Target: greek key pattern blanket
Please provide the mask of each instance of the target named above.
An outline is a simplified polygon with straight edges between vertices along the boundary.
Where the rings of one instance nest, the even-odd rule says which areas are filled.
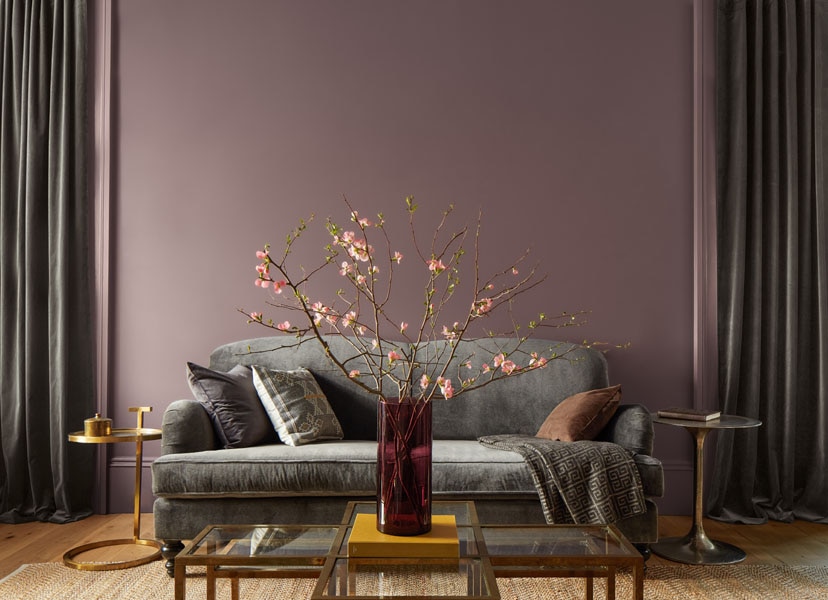
[[[547,523],[606,524],[646,512],[645,499],[639,474],[632,458],[632,453],[617,444],[592,441],[562,442],[522,435],[494,435],[477,438],[481,444],[497,449],[517,452],[522,455],[530,470],[539,495]]]

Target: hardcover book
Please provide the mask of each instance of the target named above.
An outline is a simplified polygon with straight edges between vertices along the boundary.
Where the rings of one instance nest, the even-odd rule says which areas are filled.
[[[707,421],[719,418],[721,415],[721,411],[712,411],[689,408],[671,408],[659,410],[657,414],[659,417],[677,419],[703,421]]]
[[[413,536],[394,536],[378,532],[375,514],[362,513],[357,515],[348,542],[348,553],[349,557],[368,558],[386,557],[405,558],[459,558],[459,539],[454,515],[432,515],[432,530],[425,534]]]

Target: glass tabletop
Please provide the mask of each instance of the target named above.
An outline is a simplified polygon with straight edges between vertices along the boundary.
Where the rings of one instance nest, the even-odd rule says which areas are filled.
[[[198,537],[179,554],[177,559],[204,558],[214,557],[219,558],[224,562],[232,562],[233,557],[248,560],[252,557],[260,558],[266,561],[281,558],[320,558],[328,554],[335,540],[339,528],[335,526],[295,525],[224,525],[212,527]]]
[[[524,557],[558,555],[569,557],[587,557],[591,556],[612,557],[638,556],[636,549],[614,529],[606,526],[568,525],[548,526],[499,525],[481,527],[482,533],[488,554],[493,557]]]

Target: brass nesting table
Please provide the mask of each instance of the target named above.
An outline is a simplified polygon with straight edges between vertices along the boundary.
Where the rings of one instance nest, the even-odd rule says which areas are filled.
[[[97,436],[86,436],[83,431],[69,433],[68,438],[70,442],[100,444],[135,442],[136,449],[134,503],[133,534],[132,538],[104,540],[84,544],[68,550],[63,556],[63,561],[66,566],[80,570],[99,571],[123,569],[148,563],[161,558],[161,544],[155,539],[140,539],[140,515],[142,468],[143,442],[161,439],[162,430],[143,427],[143,413],[151,411],[152,407],[130,407],[128,411],[137,413],[137,426],[133,428],[114,428],[109,435]],[[135,559],[117,561],[93,562],[77,560],[78,555],[98,548],[119,545],[137,545],[155,548],[155,552]]]
[[[192,567],[206,568],[207,600],[215,600],[217,578],[229,578],[232,600],[239,599],[239,579],[264,577],[317,578],[311,600],[345,597],[358,600],[392,597],[398,599],[430,597],[446,600],[500,600],[496,577],[579,577],[585,579],[585,598],[593,599],[594,578],[606,579],[607,599],[615,600],[617,568],[629,568],[633,574],[633,600],[643,600],[643,557],[613,525],[488,525],[479,523],[473,502],[447,502],[433,502],[433,514],[454,514],[457,525],[461,554],[456,558],[356,558],[348,556],[348,539],[357,513],[376,513],[376,504],[372,502],[350,502],[339,525],[210,525],[200,532],[175,558],[175,600],[186,598],[187,568]]]

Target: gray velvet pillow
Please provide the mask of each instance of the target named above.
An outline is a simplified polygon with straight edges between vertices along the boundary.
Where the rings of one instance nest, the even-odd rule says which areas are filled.
[[[296,446],[321,440],[343,438],[343,431],[327,399],[311,373],[306,369],[287,371],[275,370],[260,366],[253,366],[253,382],[269,418],[282,441],[289,445]]]
[[[218,438],[225,448],[239,448],[278,442],[278,438],[260,401],[253,383],[251,368],[239,364],[228,372],[215,371],[193,363],[187,362],[188,383],[196,399],[203,404],[209,415]]]

